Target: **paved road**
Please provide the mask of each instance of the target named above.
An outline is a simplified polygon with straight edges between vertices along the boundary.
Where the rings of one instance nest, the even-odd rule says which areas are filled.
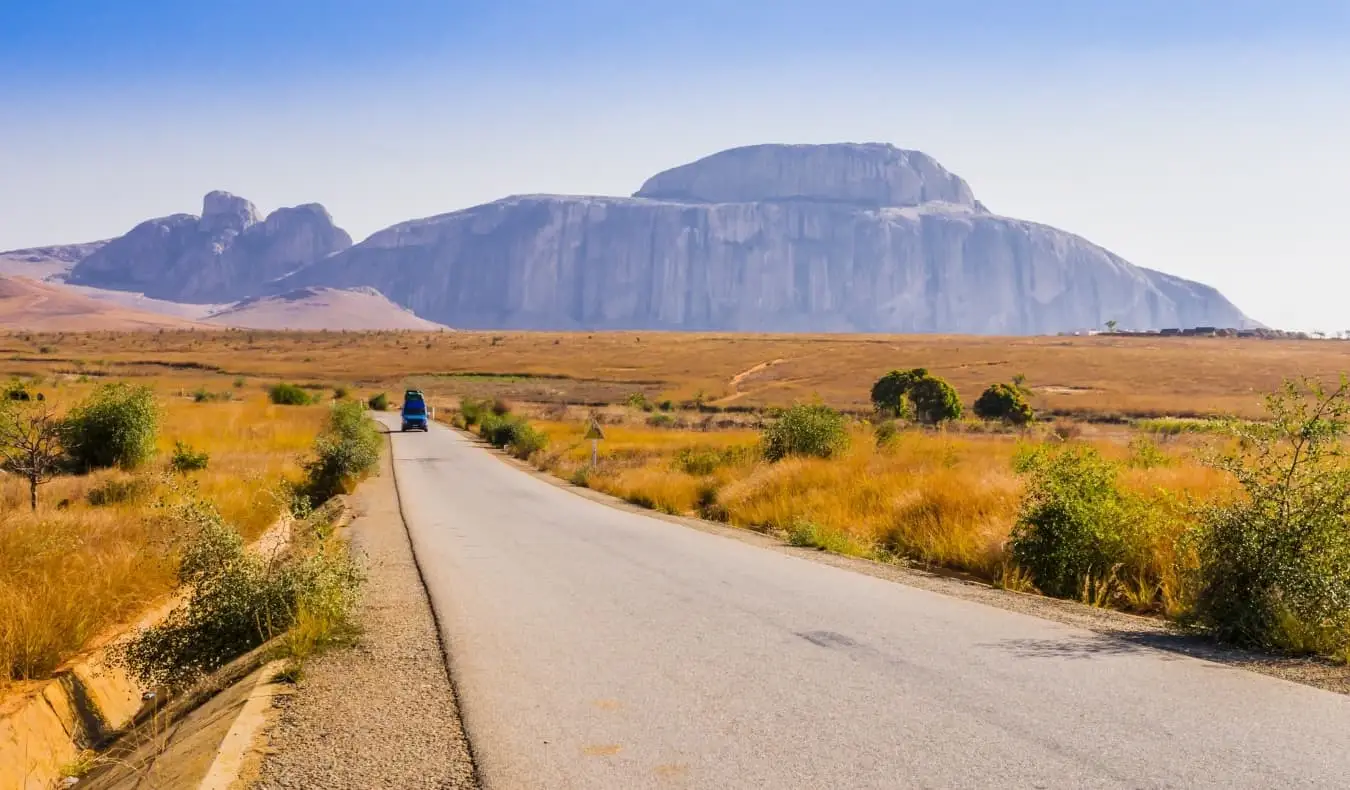
[[[415,550],[442,626],[475,756],[489,788],[1350,788],[1350,698],[1149,648],[1122,645],[1061,625],[868,577],[597,504],[521,472],[438,425],[430,434],[394,435],[396,471]]]

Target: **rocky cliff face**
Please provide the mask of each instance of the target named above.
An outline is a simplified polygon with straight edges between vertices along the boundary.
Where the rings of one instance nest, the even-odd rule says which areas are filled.
[[[1031,334],[1099,327],[1109,319],[1134,329],[1203,325],[1241,326],[1248,320],[1215,289],[1134,266],[1077,236],[1038,224],[991,214],[978,202],[967,184],[923,153],[875,145],[761,146],[727,151],[655,176],[632,198],[522,196],[391,227],[351,249],[302,269],[276,286],[373,287],[427,319],[462,328],[920,332]]]
[[[280,209],[262,219],[251,202],[225,192],[212,192],[205,196],[202,216],[181,214],[145,221],[120,238],[113,239],[75,265],[67,281],[77,284],[142,292],[151,297],[185,302],[212,303],[231,301],[259,293],[268,283],[331,254],[350,248],[352,241],[347,233],[334,225],[327,211],[318,203]]]

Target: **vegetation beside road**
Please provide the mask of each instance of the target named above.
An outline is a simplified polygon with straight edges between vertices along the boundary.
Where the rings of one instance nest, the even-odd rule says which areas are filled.
[[[493,415],[545,438],[515,454],[564,479],[667,513],[696,515],[783,536],[790,543],[883,561],[913,561],[972,574],[994,584],[1172,619],[1242,645],[1350,661],[1350,459],[1344,455],[1350,422],[1350,388],[1322,389],[1313,382],[1291,382],[1267,400],[1268,420],[1229,422],[1224,432],[1143,434],[1086,441],[1065,425],[1029,425],[1014,384],[993,387],[982,411],[1000,430],[975,432],[973,422],[926,429],[935,412],[896,402],[891,382],[880,386],[876,416],[852,420],[822,404],[804,404],[780,412],[759,429],[697,430],[656,427],[635,398],[626,418],[610,410],[598,464],[592,465],[586,422]],[[470,401],[459,422],[482,427],[483,403]]]
[[[346,491],[376,462],[380,442],[359,404],[278,406],[262,392],[225,389],[223,398],[200,398],[164,387],[161,382],[100,385],[53,376],[15,382],[29,397],[8,397],[0,405],[0,415],[24,424],[37,414],[47,415],[53,425],[59,466],[37,486],[36,507],[30,500],[34,486],[21,474],[0,475],[0,686],[12,681],[44,678],[63,662],[187,581],[200,594],[203,569],[185,569],[183,557],[210,555],[224,562],[230,552],[200,552],[202,541],[241,546],[259,536],[286,512],[302,517],[293,550],[269,559],[265,574],[237,576],[274,581],[273,587],[246,584],[233,590],[246,603],[256,593],[266,599],[267,617],[250,621],[271,636],[294,624],[310,631],[310,643],[339,628],[335,606],[343,599],[324,587],[311,595],[299,581],[324,576],[310,572],[316,556],[336,564],[347,555],[337,542],[310,540],[321,527],[308,516],[333,494]],[[284,605],[288,615],[279,617],[274,605]]]

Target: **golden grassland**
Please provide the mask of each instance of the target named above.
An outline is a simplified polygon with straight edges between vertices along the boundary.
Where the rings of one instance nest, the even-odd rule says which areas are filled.
[[[1293,375],[1333,379],[1350,368],[1350,342],[1216,338],[871,336],[859,335],[783,336],[641,332],[585,333],[453,332],[293,333],[229,330],[64,334],[12,333],[0,336],[0,375],[51,371],[67,377],[153,377],[183,386],[241,377],[396,390],[411,384],[435,396],[500,396],[535,402],[616,402],[638,390],[653,398],[702,399],[721,407],[781,405],[818,398],[841,408],[864,408],[871,383],[891,368],[925,367],[952,382],[969,405],[988,384],[1025,374],[1039,411],[1076,416],[1259,416],[1262,396]]]
[[[710,516],[738,526],[785,535],[789,540],[845,554],[883,560],[905,559],[962,572],[1005,586],[1024,587],[1005,550],[1022,498],[1023,482],[1014,471],[1013,458],[1022,446],[1058,441],[1050,430],[1003,434],[968,434],[955,431],[909,430],[878,447],[872,427],[861,422],[852,425],[849,449],[838,459],[792,458],[770,464],[757,456],[758,432],[749,430],[697,431],[626,425],[607,425],[599,463],[592,471],[584,421],[537,421],[534,426],[549,436],[549,448],[531,458],[534,464],[558,476],[641,505],[669,513]],[[1139,445],[1129,446],[1130,434],[1093,433],[1083,439],[1126,467],[1123,486],[1146,497],[1156,517],[1155,528],[1141,533],[1130,564],[1084,592],[1085,602],[1177,616],[1187,605],[1184,578],[1189,559],[1178,556],[1177,539],[1188,526],[1185,503],[1215,498],[1231,490],[1231,481],[1194,459],[1206,440],[1193,436],[1165,439],[1146,465],[1135,463]]]
[[[259,391],[243,392],[229,402],[196,402],[159,382],[157,395],[162,408],[158,458],[147,468],[130,473],[113,470],[58,478],[40,489],[38,512],[30,512],[25,481],[0,476],[0,686],[10,680],[45,676],[67,658],[171,591],[176,580],[171,531],[159,514],[161,501],[191,491],[211,500],[248,539],[257,536],[276,520],[283,506],[278,484],[300,476],[300,460],[319,430],[326,413],[324,407],[275,407]],[[171,475],[165,462],[176,440],[211,454],[208,469],[184,475]],[[60,407],[73,403],[93,389],[86,384],[71,384],[39,388]],[[123,491],[103,505],[91,504],[90,492]]]

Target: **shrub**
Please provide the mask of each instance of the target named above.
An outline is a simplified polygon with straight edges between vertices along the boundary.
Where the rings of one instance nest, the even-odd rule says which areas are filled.
[[[198,451],[182,441],[176,441],[170,461],[170,466],[173,471],[181,473],[206,469],[209,463],[209,454],[204,451]]]
[[[636,392],[631,394],[625,399],[625,403],[628,407],[648,412],[653,411],[655,407],[647,398],[645,394],[640,392]]]
[[[264,558],[248,553],[239,534],[209,505],[194,502],[178,508],[173,517],[190,536],[178,572],[179,582],[190,589],[187,602],[176,607],[163,622],[142,631],[114,653],[146,686],[184,688],[238,656],[288,630],[305,612],[343,619],[354,603],[361,583],[361,574],[345,551],[323,542],[311,553],[293,549],[279,557]]]
[[[659,412],[649,416],[646,421],[647,425],[658,428],[666,428],[674,426],[676,422],[675,418],[670,414],[663,412]]]
[[[677,470],[693,476],[705,476],[713,473],[720,468],[739,464],[749,459],[752,448],[734,446],[723,447],[693,446],[682,448],[677,451],[673,459],[673,467]]]
[[[85,498],[92,507],[104,507],[127,503],[144,501],[156,490],[152,480],[142,477],[131,477],[129,478],[113,478],[88,491]]]
[[[333,396],[335,400],[346,400],[350,395],[350,389],[344,386],[339,386],[334,388]]]
[[[64,422],[62,429],[62,442],[75,469],[82,472],[117,466],[126,469],[134,469],[154,456],[158,427],[159,415],[152,391],[147,387],[118,383],[101,386],[86,400],[72,410]]]
[[[373,411],[383,412],[388,410],[389,406],[389,399],[386,393],[382,392],[370,397],[367,402],[367,407]]]
[[[378,462],[381,443],[380,435],[374,423],[365,413],[361,404],[350,401],[334,403],[325,428],[314,442],[314,457],[304,465],[307,477],[305,491],[312,505],[323,502],[335,495],[350,491],[354,483],[374,469]]]
[[[1223,639],[1241,644],[1299,652],[1319,652],[1350,659],[1350,505],[1350,461],[1345,444],[1350,417],[1350,383],[1344,382],[1333,392],[1307,380],[1289,383],[1266,400],[1270,419],[1263,423],[1233,423],[1230,430],[1238,440],[1236,448],[1210,462],[1235,477],[1244,495],[1236,500],[1207,508],[1203,513],[1197,541],[1199,564],[1195,614],[1198,622]]]
[[[282,382],[271,386],[268,390],[269,399],[273,404],[282,405],[310,405],[313,401],[312,396],[302,387],[288,383]]]
[[[983,420],[998,420],[1015,425],[1026,425],[1034,420],[1034,412],[1017,386],[1003,383],[996,383],[987,388],[975,402],[974,413]]]
[[[204,388],[200,388],[193,392],[193,401],[199,403],[206,402],[229,401],[233,399],[232,393],[228,392],[213,393]]]
[[[664,399],[658,405],[658,407],[661,412],[669,412],[674,410],[675,406],[674,402],[669,399]]]
[[[764,429],[762,436],[764,458],[772,462],[794,455],[800,455],[828,458],[842,452],[849,444],[846,417],[833,409],[822,404],[796,405],[785,411],[781,417]]]
[[[491,413],[486,402],[470,399],[463,399],[460,405],[460,413],[463,418],[464,422],[466,428],[470,428],[479,423],[486,414]]]
[[[899,429],[895,421],[891,420],[886,420],[877,425],[875,429],[875,442],[878,447],[883,447],[894,441],[899,435]]]
[[[532,427],[525,419],[508,415],[498,415],[492,412],[480,420],[480,435],[492,445],[506,450],[516,457],[524,460],[534,453],[545,448],[547,444],[547,437]]]
[[[1037,587],[1046,594],[1061,597],[1076,597],[1086,580],[1109,578],[1126,558],[1128,533],[1140,512],[1136,502],[1117,487],[1117,467],[1090,447],[1075,446],[1052,451],[1042,447],[1021,453],[1016,462],[1017,471],[1027,477],[1027,487],[1008,546],[1015,561],[1029,571]]]
[[[1130,456],[1127,463],[1131,468],[1142,469],[1151,469],[1164,467],[1172,465],[1172,459],[1160,450],[1156,443],[1145,437],[1140,436],[1131,440],[1129,444]]]
[[[495,398],[491,405],[491,410],[493,414],[500,417],[509,414],[512,410],[511,404],[507,401],[500,398]]]

